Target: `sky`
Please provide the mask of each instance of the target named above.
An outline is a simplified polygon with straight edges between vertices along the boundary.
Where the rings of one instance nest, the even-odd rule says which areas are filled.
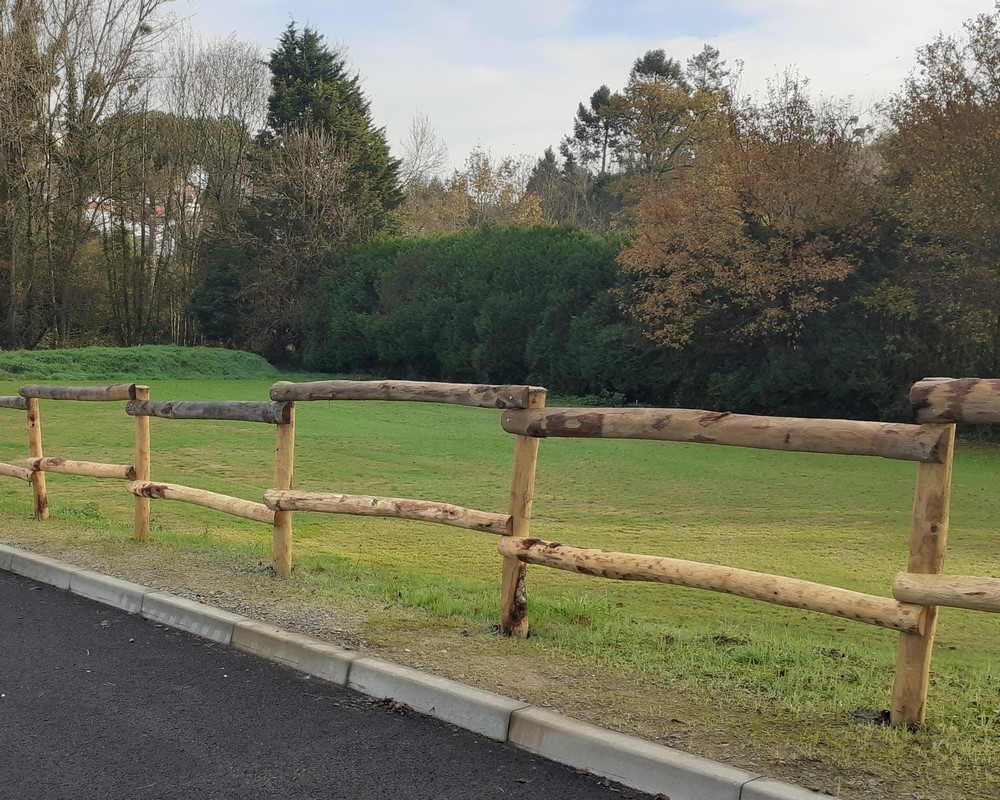
[[[291,19],[320,31],[330,45],[345,52],[371,103],[374,123],[384,129],[395,155],[416,114],[426,117],[448,148],[450,164],[457,167],[478,146],[497,156],[537,157],[571,131],[576,107],[604,83],[614,91],[623,87],[635,58],[656,48],[683,62],[710,43],[730,65],[743,61],[742,92],[752,94],[763,91],[769,81],[790,68],[809,81],[813,97],[850,98],[861,113],[899,89],[916,64],[916,51],[939,35],[959,35],[966,20],[995,9],[988,0],[570,0],[175,0],[171,10],[205,39],[232,34],[259,44],[267,53]]]

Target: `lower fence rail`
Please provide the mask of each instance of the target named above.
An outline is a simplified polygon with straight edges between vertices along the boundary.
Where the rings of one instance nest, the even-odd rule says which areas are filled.
[[[4,476],[19,479],[27,482],[31,481],[34,470],[24,467],[2,462],[0,462],[0,476]]]
[[[509,515],[480,511],[446,503],[375,496],[281,490],[268,490],[264,497],[266,506],[276,511],[313,511],[329,513],[404,519],[439,523],[466,529],[505,535],[511,535],[513,518]]]
[[[828,614],[902,632],[919,633],[923,630],[925,608],[919,605],[902,603],[895,600],[797,579],[723,566],[677,559],[579,548],[533,538],[503,538],[496,547],[501,554],[525,562],[609,579],[657,582],[710,590],[784,606]]]
[[[134,481],[126,484],[126,490],[138,498],[161,499],[183,502],[211,509],[238,517],[268,524],[274,524],[274,512],[263,504],[195,488],[175,484],[147,481]]]
[[[84,461],[69,460],[57,457],[33,457],[26,460],[27,466],[30,471],[40,471],[78,476],[99,478],[120,479],[132,481],[136,480],[136,471],[133,465],[121,465]]]

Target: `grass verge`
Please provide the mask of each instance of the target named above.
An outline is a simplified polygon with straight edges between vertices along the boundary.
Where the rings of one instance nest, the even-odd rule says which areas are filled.
[[[71,350],[0,351],[0,379],[15,380],[42,378],[51,383],[60,381],[77,382],[90,380],[140,382],[178,378],[225,379],[277,379],[278,371],[261,357],[249,353],[218,348],[163,346],[139,346],[127,348],[107,347],[90,347]]]

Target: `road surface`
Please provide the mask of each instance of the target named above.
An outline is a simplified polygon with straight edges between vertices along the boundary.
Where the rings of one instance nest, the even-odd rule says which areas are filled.
[[[324,798],[396,800],[543,800],[610,800],[640,796],[627,790],[622,794],[600,785],[600,780],[447,725],[228,648],[0,570],[0,799],[5,800],[229,800]]]

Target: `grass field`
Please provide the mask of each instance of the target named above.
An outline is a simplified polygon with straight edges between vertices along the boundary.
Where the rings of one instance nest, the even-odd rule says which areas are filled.
[[[500,565],[493,537],[436,525],[298,513],[295,525],[295,574],[285,583],[268,575],[270,528],[182,504],[153,503],[153,543],[145,548],[131,542],[131,497],[113,482],[48,475],[52,521],[30,522],[30,491],[23,482],[0,480],[0,538],[54,552],[84,554],[131,577],[162,568],[163,585],[179,582],[203,595],[215,591],[223,603],[240,587],[256,603],[297,599],[313,608],[335,609],[354,640],[396,657],[609,725],[848,797],[991,798],[1000,795],[1000,616],[946,609],[940,615],[927,729],[913,733],[859,723],[857,717],[889,707],[897,635],[838,619],[678,587],[612,582],[530,566],[528,582],[533,635],[526,643],[497,637]],[[879,459],[783,453],[655,442],[554,440],[541,442],[533,527],[536,536],[580,546],[692,559],[793,576],[886,596],[894,574],[905,567],[916,465]],[[499,412],[432,405],[377,403],[301,403],[298,414],[295,488],[441,500],[493,512],[506,510],[514,438],[500,430]],[[153,477],[259,501],[271,482],[275,429],[262,424],[152,420]],[[956,459],[948,572],[1000,576],[1000,548],[996,536],[1000,451],[962,445]],[[42,402],[45,455],[130,464],[134,425],[118,404]],[[266,399],[270,379],[198,381],[159,380],[152,384],[152,399]],[[0,410],[0,461],[25,457],[24,413]],[[0,394],[16,394],[19,382],[0,382]]]

